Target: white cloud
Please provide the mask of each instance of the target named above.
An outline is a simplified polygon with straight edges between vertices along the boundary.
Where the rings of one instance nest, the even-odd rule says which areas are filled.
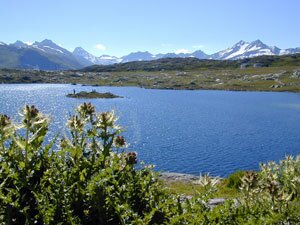
[[[201,45],[193,45],[192,47],[196,49],[201,49],[205,47],[206,46],[199,44]]]
[[[97,49],[102,51],[106,50],[106,47],[102,44],[98,43],[100,44],[96,44],[95,47]]]
[[[185,54],[190,53],[190,51],[186,49],[179,49],[174,52],[177,54],[184,53]]]
[[[32,45],[34,43],[31,41],[25,41],[24,43],[28,45]]]

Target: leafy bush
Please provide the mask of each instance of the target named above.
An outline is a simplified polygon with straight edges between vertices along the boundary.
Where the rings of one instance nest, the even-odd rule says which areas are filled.
[[[261,172],[247,172],[241,180],[241,197],[227,200],[225,204],[211,208],[208,202],[216,188],[215,183],[216,179],[205,176],[200,179],[198,183],[205,186],[205,194],[199,194],[191,199],[169,194],[158,180],[157,174],[148,166],[144,166],[140,169],[136,169],[137,157],[136,152],[125,152],[126,142],[121,134],[122,130],[116,123],[116,118],[113,112],[96,113],[93,105],[84,103],[78,107],[75,113],[68,121],[69,137],[61,138],[57,146],[58,137],[54,138],[49,144],[45,143],[49,120],[33,106],[25,106],[22,112],[22,120],[20,124],[13,123],[7,115],[0,115],[0,224],[7,224],[300,224],[300,157],[295,158],[289,157],[277,164],[273,162],[261,166]],[[237,181],[239,176],[233,176],[233,181]]]
[[[235,172],[231,174],[230,174],[227,180],[227,187],[232,188],[239,189],[242,183],[242,179],[246,173],[246,171],[239,170]]]
[[[48,145],[43,145],[48,128],[48,119],[33,106],[24,108],[22,115],[22,123],[18,125],[13,124],[7,116],[1,114],[0,121],[0,173],[0,219],[2,223],[11,224],[128,224],[130,220],[137,222],[144,220],[154,223],[162,223],[167,220],[165,209],[161,207],[167,197],[157,179],[156,174],[146,167],[139,170],[134,169],[137,160],[135,152],[125,153],[122,149],[127,145],[124,137],[120,135],[122,129],[115,124],[116,118],[113,112],[105,112],[97,115],[93,106],[85,103],[79,106],[75,114],[67,121],[71,137],[61,139],[59,149],[53,150],[55,139]]]

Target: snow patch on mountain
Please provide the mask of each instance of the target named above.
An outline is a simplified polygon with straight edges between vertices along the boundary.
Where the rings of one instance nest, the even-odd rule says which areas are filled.
[[[42,47],[46,48],[56,51],[60,53],[65,53],[59,49],[53,48],[49,46],[44,46]]]
[[[92,64],[98,64],[107,65],[111,64],[118,63],[122,60],[118,58],[113,56],[105,55],[104,55],[97,57],[91,54],[85,50],[81,47],[78,47],[74,49],[73,54],[79,59],[84,59],[88,61]]]
[[[43,49],[38,46],[33,44],[31,47],[37,49],[41,51],[45,52],[47,51]]]
[[[265,44],[259,40],[255,40],[257,41],[249,42],[241,41],[234,45],[232,47],[214,54],[210,57],[211,59],[224,60],[231,60],[240,59],[259,56],[266,55],[277,55],[281,53],[279,52],[282,52],[278,47],[274,46],[269,46]]]
[[[243,54],[247,51],[247,47],[249,46],[249,43],[243,43],[243,44],[238,46],[240,47],[235,51],[233,50],[228,52],[232,53],[224,58],[226,59],[230,59]]]
[[[87,51],[80,47],[78,47],[74,49],[73,54],[78,57],[81,57],[89,61],[94,64],[97,64],[97,57],[96,57],[93,55],[87,52]]]

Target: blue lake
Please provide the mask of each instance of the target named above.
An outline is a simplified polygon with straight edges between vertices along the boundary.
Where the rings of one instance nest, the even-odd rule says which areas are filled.
[[[129,149],[138,152],[139,159],[148,164],[156,164],[156,170],[188,173],[197,175],[208,172],[212,175],[226,176],[234,171],[239,169],[246,170],[258,169],[259,163],[273,160],[277,161],[283,158],[288,154],[295,155],[300,154],[300,94],[298,93],[206,91],[151,90],[132,87],[93,87],[63,84],[0,84],[0,113],[4,113],[18,121],[18,113],[25,104],[34,104],[44,113],[50,115],[52,121],[50,135],[59,132],[64,133],[64,127],[69,116],[78,105],[83,102],[92,102],[96,107],[97,111],[105,111],[114,109],[119,117],[119,124],[126,128],[124,135],[130,144]],[[82,90],[89,91],[94,89],[100,92],[108,91],[124,97],[117,99],[101,99],[83,100],[68,98],[64,95],[73,92],[73,88],[78,92]]]

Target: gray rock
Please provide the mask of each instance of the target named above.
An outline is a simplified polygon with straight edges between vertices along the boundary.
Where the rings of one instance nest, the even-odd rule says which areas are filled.
[[[211,199],[207,202],[202,201],[203,204],[208,206],[208,207],[212,209],[217,206],[220,205],[224,204],[226,200],[225,198],[214,198],[212,199]],[[180,201],[183,202],[186,200],[191,200],[192,198],[192,196],[181,195],[180,197]]]
[[[218,206],[216,205],[224,204],[224,203],[226,199],[224,198],[213,198],[215,199],[211,199],[208,201],[208,205],[211,206]]]
[[[294,71],[293,75],[290,77],[296,78],[300,78],[300,71],[299,70],[295,70],[297,71]]]
[[[274,89],[279,88],[282,86],[275,84],[277,85],[271,85],[270,88],[276,88]]]
[[[272,77],[269,77],[265,78],[265,80],[274,80],[276,79]]]
[[[198,178],[200,177],[189,174],[176,173],[170,172],[164,172],[159,174],[160,178],[167,181],[177,181],[186,182],[190,182],[200,179]]]

